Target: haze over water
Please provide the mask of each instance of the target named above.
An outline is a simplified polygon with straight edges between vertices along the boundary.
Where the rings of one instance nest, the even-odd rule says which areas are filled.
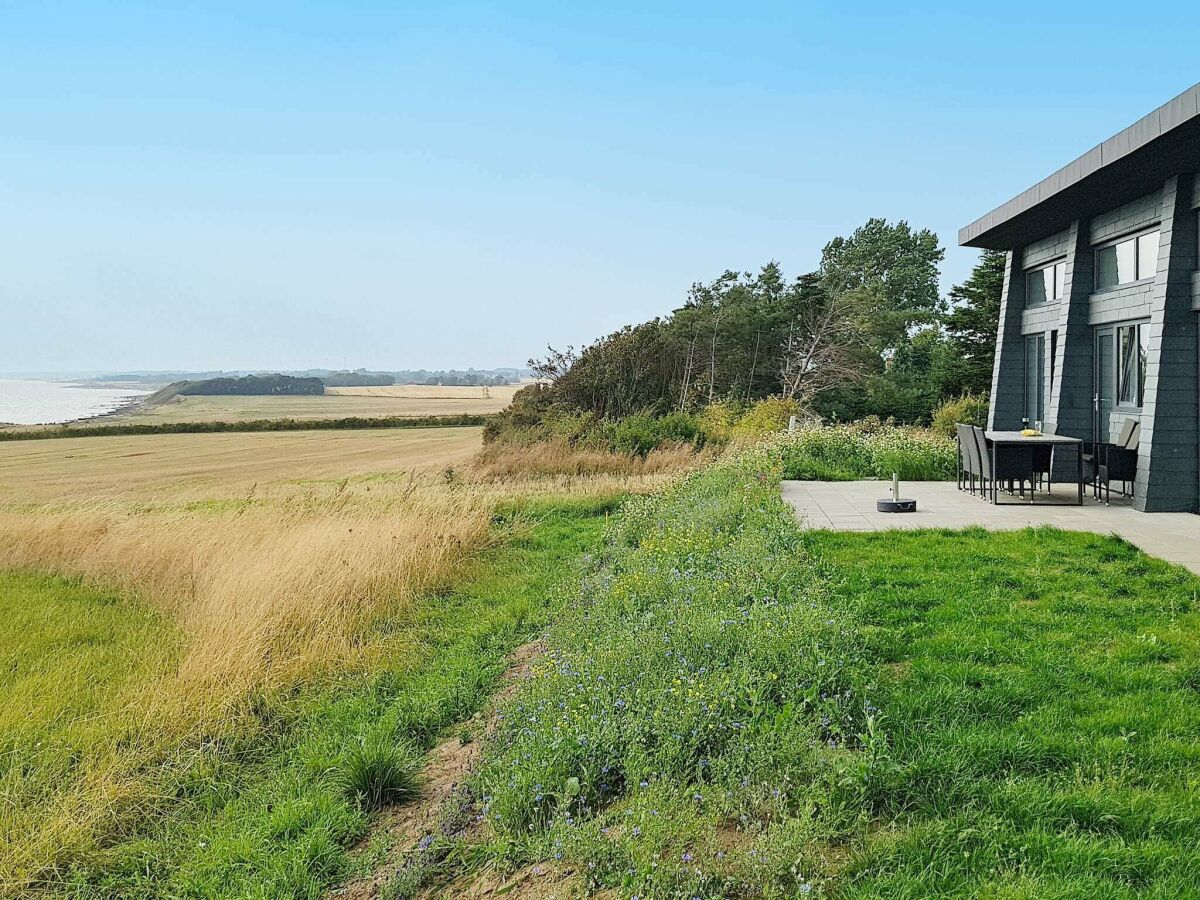
[[[37,424],[57,424],[100,415],[121,407],[151,392],[132,388],[83,386],[77,383],[39,380],[14,380],[0,379],[0,424],[32,425]]]

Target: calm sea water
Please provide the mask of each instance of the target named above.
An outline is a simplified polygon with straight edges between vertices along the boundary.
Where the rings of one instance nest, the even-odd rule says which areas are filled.
[[[0,423],[17,424],[55,424],[105,414],[151,392],[131,388],[111,387],[91,387],[69,382],[0,379]]]

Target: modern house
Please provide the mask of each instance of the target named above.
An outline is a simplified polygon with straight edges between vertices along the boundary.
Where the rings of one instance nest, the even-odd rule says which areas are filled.
[[[1195,86],[959,232],[960,245],[1006,251],[1007,256],[991,394],[990,429],[1019,429],[1023,418],[1091,442],[1113,440],[1128,418],[1141,423],[1133,506],[1144,511],[1200,511],[1200,276],[1197,272],[1200,236],[1200,85]]]

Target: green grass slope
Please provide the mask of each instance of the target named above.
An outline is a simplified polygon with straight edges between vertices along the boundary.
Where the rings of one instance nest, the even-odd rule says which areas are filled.
[[[445,847],[455,888],[470,880],[472,869],[550,866],[576,891],[615,889],[619,896],[648,898],[795,897],[1200,897],[1200,580],[1117,539],[1056,530],[841,534],[801,532],[778,494],[779,458],[757,451],[686,478],[662,496],[631,502],[619,516],[607,548],[557,611],[536,676],[503,708],[504,720],[474,782],[487,829]]]

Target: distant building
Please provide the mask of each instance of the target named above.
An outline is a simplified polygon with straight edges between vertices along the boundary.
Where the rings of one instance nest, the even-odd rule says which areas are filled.
[[[1131,417],[1141,422],[1133,506],[1144,511],[1200,511],[1200,329],[1200,277],[1197,273],[1200,195],[1200,85],[1195,86],[959,232],[960,245],[1008,252],[992,386],[990,428],[1018,429],[1022,419],[1041,420],[1060,434],[1108,442]]]

